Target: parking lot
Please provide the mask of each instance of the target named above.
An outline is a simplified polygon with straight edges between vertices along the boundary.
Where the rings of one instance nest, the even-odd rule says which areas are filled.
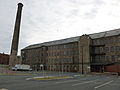
[[[46,80],[41,80],[27,79],[29,78],[38,77],[36,76],[41,76],[44,74],[41,72],[39,73],[33,73],[33,75],[31,74],[26,75],[22,74],[18,75],[19,74],[15,75],[0,75],[0,90],[30,90],[120,90],[120,77],[118,77],[115,75],[82,75],[78,73],[65,73],[62,75],[67,75],[72,76],[72,78],[62,79]],[[57,72],[49,72],[45,74],[49,76],[54,76],[55,74],[55,76],[59,73]]]

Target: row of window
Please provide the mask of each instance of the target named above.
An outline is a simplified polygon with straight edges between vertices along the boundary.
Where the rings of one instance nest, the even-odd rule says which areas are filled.
[[[49,45],[48,50],[52,50],[55,49],[53,50],[58,49],[63,49],[70,48],[74,48],[78,47],[78,43],[73,43],[71,44],[59,45],[54,46],[50,46]]]
[[[66,51],[68,50],[61,52],[50,52],[49,51],[48,56],[58,56],[71,55],[78,55],[78,50],[70,51]]]
[[[28,54],[23,53],[22,56],[23,57],[29,57],[27,58],[35,57],[33,58],[39,57],[37,58],[44,56],[65,56],[78,55],[79,51],[78,53],[78,50],[71,50],[73,51],[69,50],[70,51],[66,50],[65,51],[55,52],[51,52],[45,53],[47,52],[41,53],[26,53]]]
[[[97,47],[93,48],[93,52],[96,53],[100,53],[113,52],[120,52],[120,46],[111,46],[109,47]]]
[[[93,57],[92,56],[92,61],[120,61],[120,55],[115,55],[107,56],[101,55],[97,55]]]
[[[78,67],[78,65],[51,65],[46,67],[49,69],[59,69],[57,70],[62,69],[60,70],[65,69],[63,70],[67,69],[66,70],[70,69],[68,70],[73,69],[77,69]]]
[[[78,60],[71,58],[66,58],[64,59],[48,59],[48,63],[57,63],[55,64],[59,63],[57,64],[62,63],[60,64],[65,63],[76,63]]]
[[[64,49],[68,48],[66,49],[70,48],[74,48],[78,47],[78,43],[70,43],[72,44],[59,45],[54,46],[42,47],[28,50],[28,52],[38,52],[50,50],[55,50]],[[24,53],[24,51],[21,52]],[[25,52],[27,52],[26,50]]]

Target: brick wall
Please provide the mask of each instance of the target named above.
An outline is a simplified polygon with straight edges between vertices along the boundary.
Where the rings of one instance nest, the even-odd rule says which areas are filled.
[[[3,64],[8,65],[9,63],[9,55],[7,54],[3,54],[5,53],[1,54],[0,52],[0,64]]]

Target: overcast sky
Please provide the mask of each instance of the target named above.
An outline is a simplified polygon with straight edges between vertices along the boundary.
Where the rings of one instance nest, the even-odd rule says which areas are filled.
[[[19,55],[20,53],[20,49],[21,49],[31,44],[41,43],[43,42],[61,39],[77,36],[79,36],[83,34],[88,34],[110,30],[120,28],[120,0],[0,0],[0,53],[5,53],[9,54],[10,52],[11,45],[13,32],[17,8],[17,4],[18,2],[22,2],[24,4],[22,16],[21,29],[19,47]]]

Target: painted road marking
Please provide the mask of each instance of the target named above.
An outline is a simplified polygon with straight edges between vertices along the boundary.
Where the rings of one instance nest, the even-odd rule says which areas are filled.
[[[113,82],[113,80],[110,81],[105,83],[95,87],[93,88],[96,89],[109,84]]]
[[[30,78],[26,78],[26,80],[28,80],[40,78],[45,78],[45,76],[41,76],[40,77],[36,77]],[[51,76],[46,76],[47,77],[53,77]]]
[[[25,80],[29,80],[33,78],[28,78]]]
[[[78,75],[74,75],[74,77],[76,77],[80,76],[79,73]]]
[[[89,83],[97,81],[98,79],[90,81],[79,83],[71,85],[73,86],[77,86],[77,85]]]
[[[57,82],[55,83],[65,83],[69,82],[80,81],[78,80],[69,80],[69,81]]]
[[[0,90],[9,90],[4,88],[3,88],[1,89]]]

